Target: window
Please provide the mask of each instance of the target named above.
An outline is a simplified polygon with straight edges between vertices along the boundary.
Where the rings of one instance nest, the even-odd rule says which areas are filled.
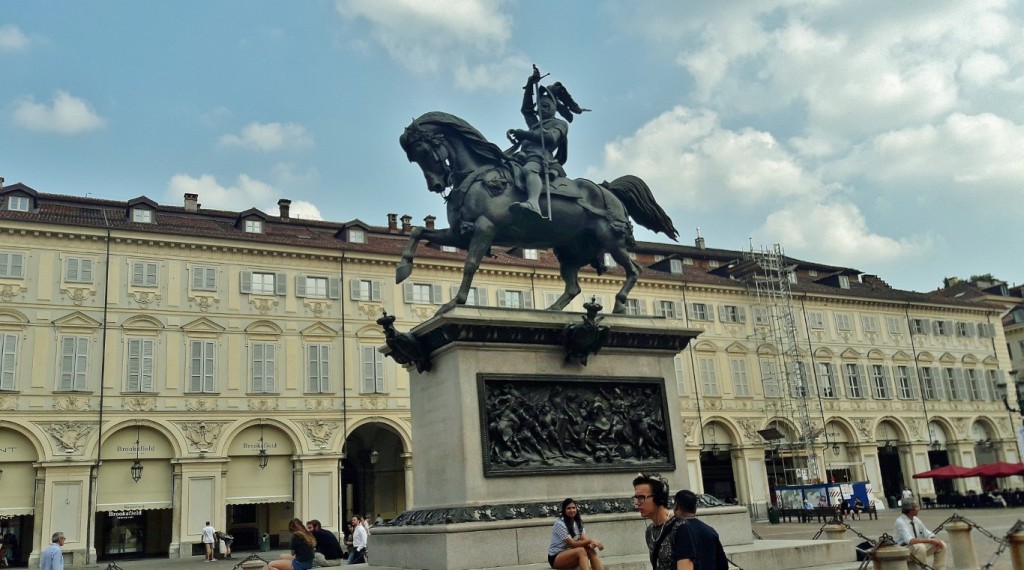
[[[646,315],[646,303],[642,300],[632,298],[628,298],[625,303],[626,307],[626,314],[631,315]]]
[[[361,346],[362,366],[362,393],[385,393],[384,355],[371,346]]]
[[[932,322],[933,326],[933,332],[938,336],[949,336],[950,332],[949,322],[940,320],[936,320]]]
[[[721,322],[738,323],[742,323],[746,322],[745,311],[742,307],[731,305],[721,305],[719,308],[719,317]]]
[[[955,324],[957,337],[968,337],[972,336],[967,322],[956,322]]]
[[[819,376],[818,380],[820,384],[822,397],[831,399],[838,398],[838,394],[836,382],[835,370],[832,363],[818,363]]]
[[[896,386],[897,398],[902,399],[911,399],[913,396],[913,387],[910,374],[910,368],[905,365],[899,365],[894,367],[896,380]]]
[[[690,303],[688,306],[690,319],[698,321],[707,321],[711,320],[711,313],[708,305],[704,303]]]
[[[825,328],[824,319],[823,313],[819,312],[808,312],[807,315],[807,320],[809,328],[816,330],[820,330]]]
[[[843,332],[847,332],[852,331],[852,325],[851,320],[849,315],[840,313],[836,313],[834,316],[836,324],[837,330]]]
[[[668,318],[679,318],[678,303],[671,301],[661,300],[657,301],[656,312],[657,316]]]
[[[892,335],[903,334],[902,324],[902,320],[897,317],[886,317],[886,324],[888,333]]]
[[[863,398],[862,376],[860,372],[859,365],[850,363],[844,365],[844,374],[846,379],[847,391],[848,398]]]
[[[929,400],[937,400],[940,393],[936,384],[933,369],[928,367],[920,368],[921,380],[921,388],[924,399]]]
[[[198,290],[217,291],[217,271],[215,267],[201,266],[196,266],[191,269],[191,289]]]
[[[808,276],[813,277],[817,277],[818,275],[818,271],[814,270],[808,270]]]
[[[350,281],[350,297],[352,300],[367,301],[381,301],[381,282],[374,280],[357,278]]]
[[[61,356],[60,379],[57,391],[84,391],[88,389],[87,379],[88,367],[88,355],[90,339],[86,337],[69,336],[61,339]]]
[[[519,290],[508,290],[498,289],[498,306],[506,308],[518,308],[533,309],[533,304],[532,296],[527,292]]]
[[[694,259],[690,258],[683,258],[682,260],[682,264],[685,265],[694,265],[695,263]]]
[[[471,306],[488,306],[488,296],[485,288],[477,287],[470,287],[467,296],[466,305]],[[546,298],[549,306],[555,302],[561,295],[560,293],[547,293]],[[451,285],[451,295],[453,299],[457,294],[459,289],[459,285]]]
[[[252,342],[251,349],[252,389],[254,394],[277,393],[276,378],[276,344],[267,342]]]
[[[7,200],[7,209],[11,211],[16,211],[27,212],[30,210],[31,202],[29,198],[24,196],[9,196]]]
[[[670,259],[670,273],[677,274],[682,273],[682,268],[683,264],[681,260],[677,259]]]
[[[350,228],[347,233],[348,237],[348,241],[351,243],[357,243],[361,244],[366,242],[366,235],[364,230],[354,228]]]
[[[770,324],[769,317],[769,313],[767,308],[761,307],[753,307],[752,312],[753,312],[754,320],[755,325],[762,326],[767,326]]]
[[[330,391],[329,372],[329,345],[323,344],[313,344],[307,346],[307,382],[306,389],[308,393],[327,393]]]
[[[911,323],[912,325],[912,333],[916,335],[924,335],[928,334],[928,321],[925,319],[912,319]]]
[[[128,339],[127,382],[125,388],[126,392],[154,392],[154,351],[155,341],[151,339]]]
[[[888,373],[884,366],[879,364],[871,364],[871,374],[874,399],[887,399],[891,398],[888,383]]]
[[[604,253],[603,258],[603,263],[606,268],[611,268],[616,267],[616,263],[613,257],[610,253]]]
[[[131,286],[153,287],[157,286],[157,277],[158,265],[154,262],[132,262],[132,273]]]
[[[993,338],[995,335],[995,328],[993,324],[985,323],[977,323],[977,332],[979,337],[986,338]]]
[[[190,373],[188,391],[195,393],[214,393],[215,345],[213,341],[203,340],[191,340],[190,345]]]
[[[750,397],[750,391],[746,365],[746,361],[741,359],[730,359],[730,370],[733,388],[734,388],[734,395],[738,397]]]
[[[296,288],[295,297],[305,298],[336,299],[339,297],[339,282],[337,278],[332,278],[316,276],[301,275],[296,277]]]
[[[781,397],[781,393],[779,384],[778,365],[776,361],[764,359],[760,361],[760,369],[765,398],[776,398]]]
[[[988,393],[993,401],[997,399],[996,392],[997,394],[996,387],[1002,380],[1001,371],[993,370],[987,370],[988,384]]]
[[[522,251],[524,259],[529,260],[539,260],[539,253],[537,249],[527,248]]]
[[[262,221],[257,219],[249,219],[244,221],[244,231],[247,233],[262,233]]]
[[[93,283],[93,261],[90,259],[75,257],[70,257],[66,260],[65,271],[65,281],[71,283]]]
[[[963,399],[963,393],[959,388],[956,370],[952,368],[944,368],[942,370],[945,389],[949,400],[959,400]]]
[[[242,273],[242,293],[247,293],[261,295],[284,295],[284,283],[283,274],[278,274],[266,272],[252,272],[246,271]]]
[[[16,278],[20,279],[24,277],[24,254],[7,252],[0,252],[0,278]]]
[[[878,333],[878,321],[877,317],[873,316],[861,316],[862,328],[864,333],[873,334]]]
[[[789,375],[791,395],[795,398],[807,398],[811,392],[808,390],[809,380],[804,362],[800,361],[796,361],[793,365],[792,371]]]
[[[143,208],[132,208],[132,221],[136,223],[152,223],[153,219],[153,211],[149,209]]]
[[[454,246],[450,246],[444,245],[440,248],[442,252],[450,253],[454,253],[458,251],[458,249]]]
[[[700,379],[703,387],[703,394],[706,396],[719,396],[719,391],[717,381],[717,374],[714,357],[699,357],[698,362]]]
[[[708,263],[709,268],[714,269],[720,267],[721,263],[717,260],[709,260]]]
[[[839,283],[839,287],[842,289],[850,289],[850,284],[849,277],[844,275],[840,275],[838,279]]]
[[[970,393],[971,400],[978,401],[983,401],[987,399],[986,386],[981,374],[976,369],[967,369],[966,371],[968,386]]]
[[[686,393],[687,383],[687,376],[685,373],[685,368],[682,357],[678,354],[673,358],[674,364],[674,370],[678,395],[682,396]]]
[[[14,334],[0,334],[0,390],[5,391],[11,391],[15,390],[15,375],[17,367],[17,353],[18,335]]]
[[[797,271],[790,271],[786,273],[787,280],[792,284],[797,284],[798,282],[798,276],[796,272]]]
[[[421,283],[405,283],[403,286],[403,295],[405,303],[424,304],[439,304],[442,302],[441,295],[441,285],[437,284]]]

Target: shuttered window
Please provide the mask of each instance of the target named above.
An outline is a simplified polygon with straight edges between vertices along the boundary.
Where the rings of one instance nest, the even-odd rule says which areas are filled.
[[[88,337],[69,336],[61,339],[61,358],[60,377],[58,391],[84,391],[88,389],[88,356],[90,340]]]
[[[196,266],[191,269],[191,289],[198,290],[217,291],[217,270],[215,267],[201,266]]]
[[[747,397],[751,395],[750,392],[749,381],[747,371],[746,361],[742,359],[730,359],[730,372],[735,396],[740,397]]]
[[[308,393],[326,393],[330,392],[329,356],[329,345],[323,344],[307,345],[307,384],[306,388]]]
[[[864,398],[863,381],[863,367],[856,364],[848,363],[843,366],[847,389],[847,396],[850,398]]]
[[[764,393],[765,398],[778,398],[782,396],[780,385],[778,364],[775,360],[762,359],[760,362],[760,370]]]
[[[154,359],[155,341],[151,339],[128,339],[128,366],[126,384],[125,388],[127,392],[152,392],[154,388]]]
[[[704,396],[720,396],[717,380],[717,373],[715,359],[712,357],[700,357],[698,360],[699,373],[703,389]]]
[[[381,301],[381,282],[376,280],[354,278],[350,280],[350,299],[360,301]]]
[[[200,393],[214,393],[215,351],[215,342],[205,340],[191,340],[190,345],[190,367],[189,392]]]
[[[65,277],[65,282],[84,283],[93,283],[93,262],[91,259],[76,257],[70,257],[66,260]]]
[[[338,299],[340,294],[339,279],[319,276],[300,275],[296,277],[296,297],[305,298]]]
[[[378,351],[376,347],[370,346],[361,346],[362,372],[362,380],[361,393],[386,393],[384,362],[384,355]]]
[[[131,282],[132,286],[151,287],[155,287],[158,283],[157,278],[158,268],[158,264],[154,262],[146,262],[139,261],[131,263],[132,273]]]
[[[277,393],[276,376],[276,344],[268,342],[252,342],[251,349],[252,389],[254,393]]]
[[[14,334],[0,334],[0,390],[8,391],[12,391],[16,389],[15,378],[17,366],[17,357],[18,335]]]
[[[8,252],[0,252],[0,277],[5,278],[24,278],[24,254]]]
[[[836,381],[835,369],[832,363],[824,362],[818,364],[818,379],[820,386],[821,397],[831,399],[838,398],[838,391]]]

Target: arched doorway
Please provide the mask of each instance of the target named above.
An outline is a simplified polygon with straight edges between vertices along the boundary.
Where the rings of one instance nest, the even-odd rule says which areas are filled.
[[[720,422],[712,421],[703,427],[703,438],[704,446],[700,453],[700,457],[703,491],[723,501],[731,501],[737,498],[737,494],[731,454],[731,450],[735,444],[729,429]]]
[[[931,421],[928,425],[928,430],[930,442],[928,456],[930,469],[951,465],[947,446],[948,439],[946,430],[938,423]],[[955,486],[953,480],[947,479],[934,479],[933,484],[937,495],[947,495],[953,493]]]
[[[974,445],[974,453],[976,461],[976,465],[983,465],[999,462],[996,446],[993,441],[993,432],[987,424],[979,420],[972,425],[971,432]],[[999,488],[998,480],[993,477],[980,477],[981,489],[985,491],[993,489]]]
[[[831,421],[826,424],[824,435],[826,445],[824,449],[825,481],[832,483],[850,483],[854,481],[854,468],[863,463],[851,461],[850,446],[852,441],[851,432],[846,426],[835,421]]]
[[[890,421],[881,421],[877,427],[875,433],[883,497],[900,497],[904,488],[907,488],[907,484],[904,480],[903,471],[900,458],[900,444],[905,443],[900,434],[900,429]]]
[[[370,422],[357,427],[346,440],[342,479],[343,490],[342,494],[343,508],[347,518],[356,513],[375,518],[379,515],[387,521],[408,509],[406,502],[405,449],[402,438],[390,425],[380,422]]]
[[[102,445],[102,461],[97,477],[98,488],[95,524],[95,546],[98,560],[133,559],[152,557],[167,557],[172,537],[172,467],[170,460],[176,456],[175,450],[166,436],[156,429],[138,424],[121,428],[107,436]]]
[[[33,529],[35,512],[34,506],[36,470],[33,465],[39,458],[35,447],[28,438],[14,430],[0,428],[0,468],[2,468],[2,481],[0,481],[0,538],[12,535],[7,539],[14,544],[13,552],[15,566],[26,566],[34,543]]]
[[[262,421],[245,428],[234,437],[229,445],[225,496],[227,515],[227,532],[235,537],[233,551],[255,550],[263,533],[269,533],[271,547],[278,549],[280,533],[286,531],[289,520],[294,517],[293,456],[295,452],[292,441],[284,431],[274,425]]]

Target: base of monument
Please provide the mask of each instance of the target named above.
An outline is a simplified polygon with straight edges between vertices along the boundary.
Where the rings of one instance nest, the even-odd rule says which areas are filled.
[[[375,527],[372,533],[371,559],[374,567],[434,570],[462,570],[511,567],[534,564],[547,565],[547,550],[550,543],[553,518],[509,520],[421,526]],[[615,557],[645,555],[647,551],[643,536],[647,522],[634,513],[585,515],[584,520],[588,536],[604,543],[606,548],[601,557]],[[751,546],[752,536],[748,513],[744,507],[720,507],[701,510],[701,519],[717,528],[725,545]]]

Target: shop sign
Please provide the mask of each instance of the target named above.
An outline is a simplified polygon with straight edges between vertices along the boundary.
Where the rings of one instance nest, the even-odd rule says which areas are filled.
[[[156,445],[134,445],[126,446],[118,445],[115,449],[117,453],[132,455],[137,453],[142,454],[156,452]]]
[[[252,450],[258,450],[262,449],[265,450],[276,449],[279,445],[275,442],[266,442],[266,441],[261,444],[260,442],[250,443],[243,443],[242,445],[243,449]]]
[[[134,518],[135,517],[142,516],[142,512],[143,512],[141,508],[134,509],[127,509],[111,511],[108,512],[108,517],[122,519]]]

